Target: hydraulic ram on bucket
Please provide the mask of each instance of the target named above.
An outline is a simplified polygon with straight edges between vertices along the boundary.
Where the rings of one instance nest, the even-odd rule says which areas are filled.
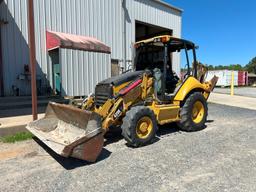
[[[104,140],[103,135],[103,130],[101,126],[101,117],[97,114],[93,112],[87,111],[82,110],[68,105],[59,104],[50,102],[48,105],[45,116],[44,118],[33,122],[29,123],[26,128],[31,132],[50,148],[57,153],[62,156],[67,157],[73,157],[91,162],[95,162],[103,147]]]

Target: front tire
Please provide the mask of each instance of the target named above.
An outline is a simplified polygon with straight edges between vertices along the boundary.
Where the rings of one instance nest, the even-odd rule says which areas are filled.
[[[135,106],[137,107],[133,107],[128,111],[123,119],[123,123],[121,127],[123,136],[129,145],[135,147],[143,146],[151,142],[155,136],[158,129],[156,118],[152,110],[151,111],[148,107],[142,106]]]
[[[194,92],[196,93],[192,93],[186,100],[184,104],[181,109],[180,114],[180,118],[182,119],[178,123],[179,128],[183,131],[191,132],[194,131],[198,131],[203,129],[206,127],[205,125],[207,118],[208,113],[208,109],[206,100],[202,94],[198,92]]]

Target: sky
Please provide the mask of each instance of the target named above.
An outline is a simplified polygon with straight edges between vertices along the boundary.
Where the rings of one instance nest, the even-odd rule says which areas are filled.
[[[182,22],[182,38],[190,40],[199,45],[199,49],[197,52],[197,56],[199,61],[205,64],[212,65],[220,65],[239,64],[244,65],[248,64],[251,59],[256,56],[256,0],[164,0],[167,2],[179,8],[183,9]]]

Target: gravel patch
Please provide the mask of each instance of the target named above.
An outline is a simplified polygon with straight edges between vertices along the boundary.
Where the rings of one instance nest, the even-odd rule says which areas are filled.
[[[12,145],[0,144],[1,149],[8,150],[13,150],[20,147],[16,145],[26,146],[28,150],[14,157],[0,160],[0,191],[112,191],[187,191],[191,192],[204,191],[230,191],[234,192],[249,191],[256,191],[256,132],[255,121],[256,111],[224,106],[215,104],[209,104],[209,115],[207,128],[201,131],[192,133],[179,132],[174,125],[162,126],[158,134],[159,138],[153,144],[140,148],[131,148],[127,147],[125,142],[120,136],[112,137],[104,149],[97,163],[93,164],[88,164],[82,161],[74,159],[66,159],[58,156],[52,152],[46,152],[47,148],[43,148],[32,140]]]

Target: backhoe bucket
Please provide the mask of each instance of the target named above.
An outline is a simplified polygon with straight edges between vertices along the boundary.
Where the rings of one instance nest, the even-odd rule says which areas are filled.
[[[210,91],[211,93],[213,91],[217,83],[219,78],[218,77],[214,75],[214,76],[209,82],[211,86]]]
[[[101,117],[97,114],[93,112],[87,111],[82,110],[68,105],[59,104],[50,102],[47,107],[45,117],[42,119],[34,121],[28,124],[26,128],[31,132],[50,148],[58,154],[65,157],[72,157],[84,160],[91,162],[95,162],[103,147],[104,140],[103,135],[103,130],[101,126]]]

